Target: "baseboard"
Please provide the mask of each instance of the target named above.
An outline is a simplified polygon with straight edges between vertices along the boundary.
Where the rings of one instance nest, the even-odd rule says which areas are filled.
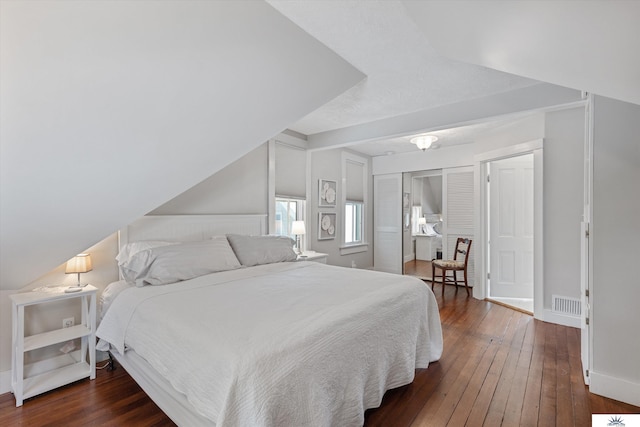
[[[626,380],[598,373],[598,372],[590,371],[590,384],[589,389],[592,393],[620,401],[636,406],[640,406],[640,384],[631,382]]]
[[[405,263],[416,260],[415,259],[415,254],[412,253],[404,256],[404,263]]]
[[[581,328],[581,318],[577,316],[573,316],[556,313],[549,309],[545,309],[543,321],[570,327]]]
[[[7,393],[11,391],[11,370],[7,370],[9,371],[4,371],[0,372],[0,394],[2,394]]]

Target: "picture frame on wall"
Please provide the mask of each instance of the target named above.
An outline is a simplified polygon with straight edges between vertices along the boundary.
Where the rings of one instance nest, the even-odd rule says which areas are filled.
[[[337,199],[337,182],[332,180],[319,179],[318,206],[321,207],[336,207]]]
[[[335,239],[337,230],[336,224],[336,220],[337,216],[336,213],[320,212],[318,215],[318,240],[324,240]]]

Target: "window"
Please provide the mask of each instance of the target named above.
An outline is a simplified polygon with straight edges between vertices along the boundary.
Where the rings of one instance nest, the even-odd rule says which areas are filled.
[[[344,207],[344,220],[341,225],[342,236],[343,240],[340,249],[340,254],[345,255],[368,251],[366,218],[367,204],[368,182],[370,178],[368,167],[369,160],[366,158],[347,151],[342,151],[342,182],[341,201]]]
[[[345,244],[358,244],[363,242],[363,235],[362,231],[363,219],[363,203],[354,201],[346,201],[345,206]]]
[[[306,201],[292,198],[276,197],[275,220],[275,234],[280,235],[289,236],[295,240],[297,238],[291,232],[291,227],[294,220],[304,220],[304,205]]]

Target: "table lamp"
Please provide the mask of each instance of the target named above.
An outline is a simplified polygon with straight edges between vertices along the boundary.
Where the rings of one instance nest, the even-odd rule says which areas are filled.
[[[76,290],[81,290],[82,287],[87,286],[80,283],[80,274],[88,272],[92,270],[92,262],[90,254],[78,254],[66,263],[66,267],[65,274],[78,273],[78,282],[76,286],[71,286],[67,289],[71,292]]]
[[[306,234],[305,226],[304,221],[300,220],[298,221],[293,221],[292,224],[291,233],[296,236],[296,252],[299,256],[302,252],[300,246],[300,236]]]

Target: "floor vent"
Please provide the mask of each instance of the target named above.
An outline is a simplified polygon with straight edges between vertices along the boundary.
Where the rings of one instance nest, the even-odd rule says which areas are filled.
[[[579,299],[556,295],[552,295],[552,311],[556,313],[575,316],[581,316],[581,302]]]

